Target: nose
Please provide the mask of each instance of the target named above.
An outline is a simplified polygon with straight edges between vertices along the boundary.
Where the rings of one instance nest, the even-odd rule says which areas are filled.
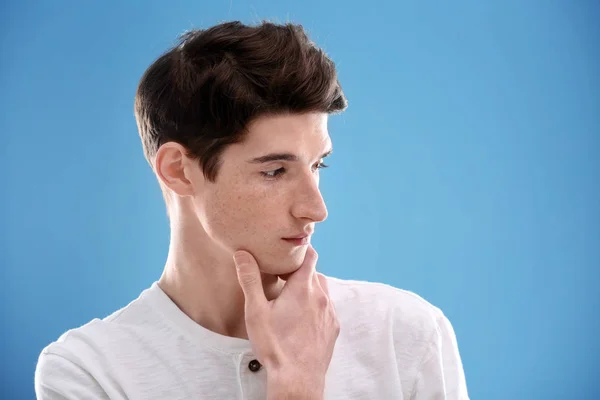
[[[308,219],[314,222],[322,222],[327,218],[328,212],[319,188],[319,179],[318,174],[311,173],[311,174],[302,180],[294,194],[292,212],[293,216],[299,219]]]

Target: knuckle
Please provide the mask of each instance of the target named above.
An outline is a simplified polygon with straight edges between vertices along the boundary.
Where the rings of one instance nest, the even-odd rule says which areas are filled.
[[[319,307],[320,308],[324,309],[328,309],[330,304],[330,300],[325,294],[317,296],[317,304]]]

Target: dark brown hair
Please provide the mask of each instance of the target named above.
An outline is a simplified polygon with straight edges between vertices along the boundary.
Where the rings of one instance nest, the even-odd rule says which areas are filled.
[[[248,125],[256,118],[265,114],[314,112],[339,113],[347,108],[347,101],[340,86],[334,64],[321,49],[309,40],[302,26],[288,23],[284,25],[265,22],[257,26],[248,26],[238,22],[228,22],[203,30],[194,30],[181,35],[178,44],[158,58],[146,71],[140,81],[135,98],[135,115],[146,158],[151,163],[159,147],[169,141],[178,142],[186,148],[189,156],[198,159],[204,174],[211,181],[216,181],[221,153],[230,144],[242,141]]]

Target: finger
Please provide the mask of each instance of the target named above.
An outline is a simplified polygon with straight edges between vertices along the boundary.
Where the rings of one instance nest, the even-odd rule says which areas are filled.
[[[320,286],[329,300],[329,304],[335,314],[335,305],[330,296],[328,283],[327,278],[326,276],[320,273],[316,274],[319,286]]]
[[[320,286],[327,295],[329,296],[329,289],[327,280],[326,276],[320,273],[317,273],[318,282]]]
[[[243,291],[245,299],[246,306],[255,304],[257,305],[267,302],[258,265],[256,261],[252,255],[246,251],[238,251],[234,253],[234,261],[236,265],[238,280]]]
[[[309,245],[306,252],[304,260],[302,264],[288,279],[286,283],[286,286],[305,288],[309,287],[313,284],[312,280],[316,271],[316,264],[318,257],[317,252]]]

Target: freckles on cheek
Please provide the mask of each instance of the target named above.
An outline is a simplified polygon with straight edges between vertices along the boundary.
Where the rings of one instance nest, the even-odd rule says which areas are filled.
[[[255,243],[265,240],[274,229],[277,218],[278,203],[279,203],[278,197],[271,191],[255,187],[244,193],[238,193],[230,202],[230,214],[232,225],[236,227],[238,237],[248,244],[250,242]]]
[[[254,192],[239,190],[234,190],[234,188],[226,188],[227,190],[220,191],[215,195],[212,209],[214,228],[219,231],[219,235],[224,240],[232,244],[243,244],[239,242],[246,242],[248,237],[254,234],[256,227],[257,217],[259,217],[262,199],[262,197],[257,197]]]

